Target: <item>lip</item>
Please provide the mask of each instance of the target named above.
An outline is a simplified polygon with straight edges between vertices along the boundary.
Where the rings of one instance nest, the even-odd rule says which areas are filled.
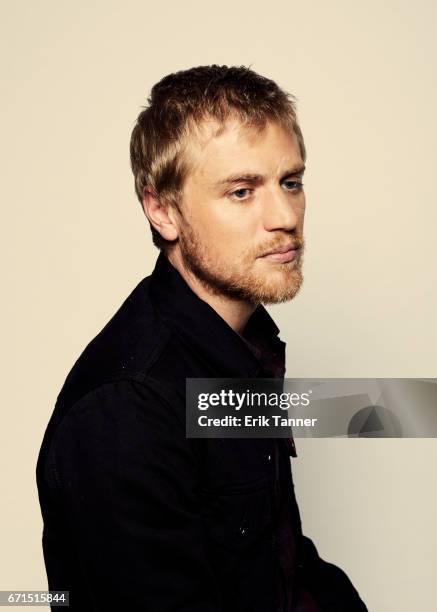
[[[299,252],[299,247],[289,246],[291,245],[285,245],[287,246],[277,248],[273,251],[267,253],[260,258],[283,263],[292,261],[296,258]]]

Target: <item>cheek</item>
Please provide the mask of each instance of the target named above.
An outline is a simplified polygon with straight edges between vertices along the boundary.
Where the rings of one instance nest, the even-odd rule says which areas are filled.
[[[202,233],[203,241],[207,240],[209,245],[219,246],[222,250],[226,245],[226,252],[231,253],[241,252],[247,249],[251,242],[251,237],[254,236],[256,227],[252,220],[248,219],[241,211],[233,210],[223,205],[221,208],[214,209],[207,215],[200,215],[196,221]]]

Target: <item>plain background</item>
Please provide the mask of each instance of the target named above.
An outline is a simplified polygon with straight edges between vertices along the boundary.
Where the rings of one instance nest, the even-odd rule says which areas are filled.
[[[197,2],[13,0],[1,2],[1,93],[2,243],[2,418],[0,446],[2,473],[0,589],[46,589],[46,580],[41,547],[42,527],[34,471],[42,436],[64,378],[85,345],[100,330],[139,280],[151,272],[157,255],[133,187],[128,154],[130,132],[152,85],[169,72],[210,63],[250,65],[298,97],[298,113],[308,149],[305,284],[297,300],[270,309],[288,346],[287,377],[436,377],[436,317],[435,230],[437,221],[435,192],[436,138],[436,3],[431,1],[249,2],[245,1]],[[437,440],[330,440],[297,440],[298,455],[293,467],[304,530],[316,542],[321,556],[344,567],[372,612],[436,611],[437,537],[434,523],[437,510],[435,467],[437,460]]]

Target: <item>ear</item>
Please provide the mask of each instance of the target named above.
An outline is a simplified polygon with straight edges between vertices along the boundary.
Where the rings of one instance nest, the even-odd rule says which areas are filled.
[[[143,193],[142,204],[143,210],[145,215],[154,228],[158,231],[165,240],[172,241],[176,240],[178,237],[178,230],[175,219],[174,211],[164,204],[151,192],[149,192],[146,187]]]

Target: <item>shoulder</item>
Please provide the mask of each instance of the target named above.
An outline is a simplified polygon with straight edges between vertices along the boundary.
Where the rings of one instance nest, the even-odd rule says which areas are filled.
[[[150,277],[145,277],[125,300],[107,324],[85,348],[69,372],[57,399],[65,406],[70,407],[92,391],[108,383],[123,379],[132,379],[145,378],[153,365],[169,343],[172,333],[158,316],[149,298],[149,289]]]
[[[185,435],[185,403],[175,385],[164,377],[165,367],[153,368],[156,363],[168,364],[169,355],[176,355],[175,347],[177,343],[174,332],[168,328],[155,311],[148,295],[149,276],[141,281],[102,330],[86,347],[70,371],[59,394],[45,433],[38,459],[38,474],[56,472],[55,457],[64,458],[67,465],[77,448],[86,458],[101,451],[109,459],[117,449],[127,451],[136,444],[136,449],[151,448],[167,440],[174,444],[184,445]]]
[[[40,490],[56,492],[67,496],[74,504],[83,502],[87,496],[106,489],[109,493],[117,488],[117,496],[122,497],[133,486],[149,492],[167,487],[171,495],[171,480],[186,482],[196,474],[196,458],[191,442],[185,437],[185,425],[175,414],[171,394],[161,383],[149,377],[147,381],[139,382],[129,379],[108,382],[98,386],[75,402],[52,433],[51,441],[47,440],[47,451],[40,457],[38,482]]]

